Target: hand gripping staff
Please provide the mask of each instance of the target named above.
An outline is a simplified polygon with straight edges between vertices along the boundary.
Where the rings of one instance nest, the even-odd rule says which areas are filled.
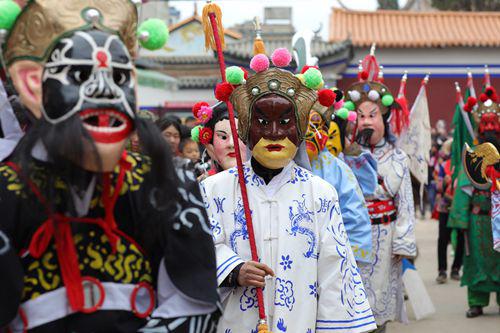
[[[222,13],[220,7],[209,0],[203,9],[202,20],[205,36],[206,49],[210,48],[217,52],[217,56],[219,64],[222,80],[226,83],[225,68],[226,68],[224,60],[223,49],[225,44],[224,39],[224,32],[221,21],[222,17]],[[242,162],[241,154],[239,149],[235,149],[236,154],[238,177],[243,203],[246,222],[248,231],[252,260],[258,262],[259,260],[256,245],[255,238],[246,185],[244,179],[244,172]],[[261,288],[257,288],[257,297],[259,313],[258,333],[270,333],[267,323],[263,296],[263,292]],[[230,125],[232,133],[233,142],[238,142],[238,136],[235,122],[234,109],[230,101],[227,101]]]

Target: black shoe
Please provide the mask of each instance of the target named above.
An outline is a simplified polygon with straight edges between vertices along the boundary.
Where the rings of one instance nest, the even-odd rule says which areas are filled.
[[[436,277],[436,282],[439,284],[444,284],[447,280],[447,275],[445,271],[440,271],[437,278]]]
[[[483,313],[482,307],[478,306],[473,306],[469,308],[469,309],[466,313],[466,317],[469,318],[473,318],[477,317],[484,314]]]
[[[460,276],[459,269],[452,269],[450,276],[451,279],[454,280],[458,281],[460,280]]]

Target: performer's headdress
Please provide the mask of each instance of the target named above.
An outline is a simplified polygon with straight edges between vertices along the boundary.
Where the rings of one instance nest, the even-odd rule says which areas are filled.
[[[389,89],[383,82],[383,72],[375,57],[375,44],[373,44],[370,52],[359,65],[358,70],[358,81],[349,87],[345,94],[345,107],[351,111],[355,111],[363,102],[368,101],[372,102],[378,105],[385,120],[392,118],[391,124],[396,133],[399,134],[403,128],[407,127],[409,123],[409,113],[405,103],[398,103]],[[403,77],[403,82],[406,82],[406,77]]]
[[[257,73],[245,79],[245,71],[239,67],[229,67],[226,71],[227,82],[218,85],[215,93],[217,98],[222,101],[230,100],[239,114],[239,121],[238,132],[241,139],[246,143],[248,139],[249,127],[251,121],[253,104],[259,99],[268,94],[276,94],[290,101],[294,107],[294,113],[297,120],[299,137],[303,139],[307,129],[309,113],[314,104],[318,101],[326,106],[331,106],[335,101],[335,93],[328,89],[321,89],[324,84],[321,72],[316,68],[307,68],[303,73],[296,75],[282,68],[288,67],[292,59],[291,55],[287,49],[281,48],[274,51],[271,58],[272,62],[275,66],[270,68],[270,62],[266,55],[260,54],[253,57],[249,67]]]
[[[136,6],[141,1],[121,0],[91,1],[77,1],[37,0],[29,1],[22,11],[11,10],[10,0],[5,0],[0,7],[4,11],[8,10],[11,16],[0,18],[0,29],[5,29],[8,33],[4,50],[4,58],[7,65],[17,60],[26,59],[41,62],[45,61],[53,45],[61,38],[76,31],[95,29],[118,35],[126,46],[131,56],[136,56],[138,37],[142,46],[151,50],[161,48],[166,43],[168,36],[168,30],[165,23],[157,19],[146,20],[138,29],[138,16]]]
[[[456,82],[457,95],[463,118],[470,120],[467,113],[472,114],[472,119],[476,126],[469,124],[468,129],[476,145],[472,149],[465,141],[462,153],[462,160],[464,171],[473,185],[477,188],[484,190],[491,188],[492,191],[500,189],[500,184],[498,180],[500,176],[497,166],[500,161],[498,142],[497,137],[500,132],[500,100],[495,89],[491,86],[488,67],[486,65],[484,80],[484,91],[480,95],[478,100],[473,96],[469,96],[464,104],[458,84]],[[470,83],[472,77],[469,72]],[[489,136],[485,134],[489,132]]]

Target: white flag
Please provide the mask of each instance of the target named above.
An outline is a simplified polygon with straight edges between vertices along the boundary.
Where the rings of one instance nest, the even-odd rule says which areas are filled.
[[[408,129],[400,135],[397,144],[410,158],[410,170],[413,176],[422,184],[427,184],[428,176],[428,166],[430,151],[432,145],[431,136],[431,131],[427,96],[426,91],[426,84],[423,83],[412,107],[410,114],[410,124]]]

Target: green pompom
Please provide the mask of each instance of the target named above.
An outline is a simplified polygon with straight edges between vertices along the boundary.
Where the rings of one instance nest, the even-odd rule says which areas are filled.
[[[387,107],[391,106],[394,102],[394,99],[392,95],[391,94],[387,94],[382,97],[382,104]]]
[[[321,72],[318,69],[314,68],[310,68],[303,74],[306,87],[310,88],[315,90],[320,88],[323,84],[323,80]]]
[[[240,67],[236,66],[232,66],[227,68],[226,69],[226,79],[228,83],[235,85],[239,85],[243,83],[244,83],[244,72]]]
[[[14,24],[17,18],[21,11],[21,9],[17,3],[11,0],[0,0],[0,30],[4,29],[5,30],[10,30]]]
[[[191,130],[191,136],[192,140],[198,143],[199,143],[199,137],[201,126],[200,125],[193,127]]]
[[[350,111],[354,111],[355,109],[355,104],[351,101],[346,101],[344,104],[344,108],[345,108]]]
[[[149,50],[157,50],[162,48],[166,44],[169,37],[169,33],[168,28],[165,22],[159,19],[148,19],[142,23],[138,29],[138,36],[141,46]]]
[[[338,110],[336,114],[337,116],[338,117],[344,120],[348,119],[349,111],[346,107],[342,107],[342,108]]]

